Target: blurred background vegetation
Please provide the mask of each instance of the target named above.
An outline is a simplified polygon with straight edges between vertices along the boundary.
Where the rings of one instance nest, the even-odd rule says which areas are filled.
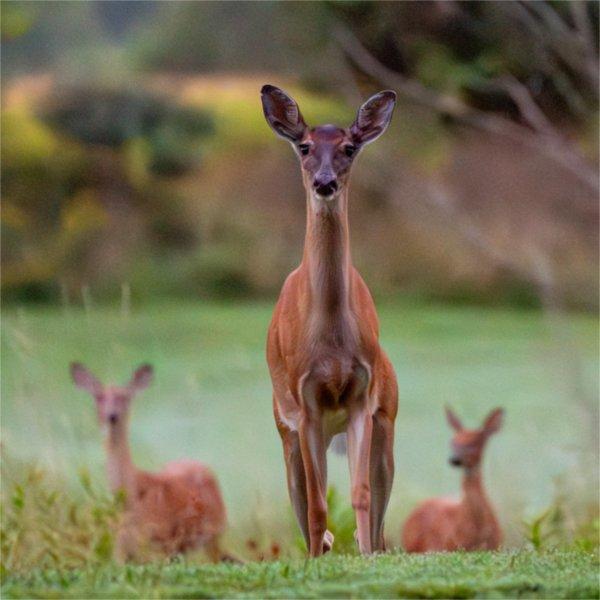
[[[365,153],[355,171],[351,204],[352,241],[355,261],[378,296],[407,295],[451,301],[535,306],[546,303],[588,310],[597,308],[598,4],[594,2],[45,2],[7,2],[2,4],[2,280],[4,301],[80,302],[86,290],[99,300],[118,296],[125,282],[138,300],[163,297],[272,297],[300,256],[304,224],[303,190],[296,161],[290,150],[270,133],[262,117],[258,89],[267,81],[293,92],[310,123],[350,123],[361,100],[382,87],[396,88],[401,98],[390,133]]]

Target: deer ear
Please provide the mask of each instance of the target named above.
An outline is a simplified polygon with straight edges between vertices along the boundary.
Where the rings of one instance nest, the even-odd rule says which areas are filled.
[[[463,429],[463,426],[460,420],[452,410],[450,407],[446,406],[445,409],[447,421],[451,428],[455,430],[455,431],[459,431]]]
[[[264,85],[261,90],[261,97],[264,114],[267,121],[276,134],[293,142],[298,142],[303,138],[307,128],[307,126],[301,114],[297,103],[281,89],[270,85]]]
[[[365,144],[373,141],[379,137],[387,128],[391,120],[396,101],[396,93],[390,90],[386,90],[378,93],[367,100],[359,109],[355,122],[351,126],[350,131],[357,144]]]
[[[102,390],[102,385],[94,375],[82,364],[78,362],[74,362],[70,364],[70,371],[72,379],[75,385],[87,391],[92,394],[96,394]]]
[[[131,390],[136,391],[140,391],[146,388],[151,382],[153,378],[153,367],[148,364],[144,364],[136,369],[128,386]]]
[[[501,429],[503,422],[504,410],[501,408],[496,408],[489,413],[484,422],[482,429],[489,435],[495,433]]]

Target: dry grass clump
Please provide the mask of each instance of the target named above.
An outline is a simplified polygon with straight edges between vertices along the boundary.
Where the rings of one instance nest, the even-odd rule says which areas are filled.
[[[75,491],[53,478],[44,470],[35,466],[22,466],[4,455],[2,467],[1,522],[1,574],[25,572],[33,568],[48,568],[69,569],[106,562],[112,559],[114,543],[114,533],[122,505],[122,497],[113,498],[95,489],[87,470],[79,470],[80,489]]]

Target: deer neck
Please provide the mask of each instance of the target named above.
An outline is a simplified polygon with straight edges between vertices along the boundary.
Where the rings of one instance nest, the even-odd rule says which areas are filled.
[[[474,522],[480,522],[486,519],[492,513],[492,509],[488,499],[485,493],[480,467],[479,466],[465,470],[462,482],[462,490],[463,494],[462,503],[465,510],[467,511]]]
[[[316,198],[309,191],[307,195],[307,221],[303,260],[303,265],[308,274],[310,310],[312,314],[325,318],[330,325],[336,321],[348,315],[350,310],[350,288],[351,262],[347,205],[347,190],[343,190],[335,199],[329,201]]]
[[[107,473],[110,490],[114,493],[121,491],[125,492],[128,497],[133,497],[134,493],[135,473],[135,469],[131,457],[128,438],[128,421],[126,417],[119,422],[109,428],[105,443],[107,455]]]

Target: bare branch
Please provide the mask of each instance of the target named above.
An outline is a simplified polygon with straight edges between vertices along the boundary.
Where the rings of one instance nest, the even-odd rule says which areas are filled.
[[[594,37],[587,11],[587,4],[586,0],[576,0],[569,3],[571,14],[587,60],[587,69],[592,80],[598,84],[598,69],[599,71],[598,56],[594,41]]]
[[[519,109],[521,115],[526,122],[535,130],[543,134],[555,137],[561,137],[549,121],[543,112],[535,102],[526,86],[524,85],[511,75],[507,75],[498,80],[499,85],[508,93]]]
[[[585,116],[587,112],[585,102],[580,93],[574,86],[569,77],[564,71],[557,57],[562,61],[561,49],[552,48],[548,38],[548,33],[544,28],[542,22],[535,18],[530,11],[526,9],[523,3],[512,1],[496,3],[495,7],[499,10],[515,24],[524,27],[530,38],[530,44],[540,64],[540,68],[553,82],[557,91],[563,98],[573,112],[580,116]],[[595,85],[589,92],[597,96],[597,90]]]
[[[572,33],[570,29],[557,12],[552,7],[552,6],[544,1],[528,1],[527,0],[519,2],[529,10],[536,14],[540,18],[544,24],[546,29],[558,37],[568,37]]]
[[[361,70],[383,83],[391,85],[401,94],[419,104],[424,105],[434,110],[457,117],[470,109],[460,100],[452,96],[443,96],[430,90],[415,80],[407,78],[398,73],[387,68],[368,52],[352,32],[344,25],[338,22],[334,28],[334,36],[344,51]]]
[[[439,184],[432,179],[426,182],[427,199],[432,206],[436,208],[453,227],[461,234],[462,238],[466,241],[493,265],[513,274],[517,277],[534,284],[537,288],[540,284],[536,273],[532,272],[501,251],[489,241],[487,236],[483,232],[464,212],[459,210],[458,204],[446,187]]]
[[[537,104],[533,98],[527,87],[511,75],[507,75],[497,81],[501,86],[509,95],[513,100],[517,106],[523,119],[536,131],[547,139],[547,143],[554,145],[558,151],[563,150],[566,154],[573,153],[572,145],[551,123]]]
[[[545,41],[560,58],[575,72],[585,78],[590,88],[597,92],[598,80],[597,67],[590,70],[589,65],[586,45],[581,36],[567,25],[557,12],[549,3],[542,1],[530,1],[520,3],[540,19],[540,31]],[[574,0],[573,4],[579,4],[579,0]]]

